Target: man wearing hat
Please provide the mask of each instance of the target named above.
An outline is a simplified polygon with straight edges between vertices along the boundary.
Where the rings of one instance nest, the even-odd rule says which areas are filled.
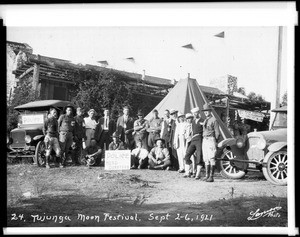
[[[60,166],[61,168],[65,166],[65,162],[67,157],[68,152],[72,144],[77,141],[77,133],[76,122],[73,116],[75,108],[71,105],[67,105],[64,110],[66,112],[60,116],[58,120],[59,134],[59,140],[61,151],[61,159]]]
[[[191,177],[189,170],[190,170],[190,165],[192,164],[191,157],[195,152],[196,151],[195,161],[196,169],[196,175],[195,173],[191,176],[197,178],[195,179],[200,179],[200,174],[202,162],[202,139],[203,127],[201,124],[203,121],[200,115],[200,110],[198,106],[190,111],[193,113],[194,118],[192,122],[191,129],[192,127],[192,137],[187,149],[185,156],[185,173],[184,177]]]
[[[179,173],[183,173],[184,171],[184,159],[186,148],[185,130],[186,126],[185,117],[184,113],[178,112],[178,122],[175,130],[174,141],[173,147],[176,149],[178,160],[179,165],[179,169],[178,171]]]
[[[123,115],[118,118],[117,120],[116,131],[121,137],[120,136],[121,141],[123,141],[126,148],[131,150],[134,146],[134,141],[132,133],[133,131],[133,125],[134,121],[132,117],[129,116],[129,109],[126,105],[123,109]]]
[[[125,150],[124,144],[120,139],[120,135],[116,132],[114,132],[112,136],[112,140],[113,140],[109,145],[109,150]]]
[[[83,151],[85,148],[85,142],[86,138],[85,127],[84,116],[83,118],[84,111],[81,107],[77,107],[76,111],[76,115],[74,118],[76,122],[77,136],[78,140],[76,142],[76,146],[73,155],[73,162],[78,165],[80,165],[80,163],[82,156]],[[84,143],[84,148],[83,146]]]
[[[205,164],[206,176],[203,180],[207,182],[212,182],[214,181],[213,176],[214,176],[215,164],[215,157],[217,145],[217,141],[219,137],[220,134],[218,121],[212,115],[212,109],[210,105],[208,104],[204,104],[203,106],[203,110],[206,117],[206,118],[203,125],[203,142],[202,147],[203,153],[203,157]]]
[[[94,109],[90,109],[88,112],[88,117],[84,118],[85,125],[86,139],[86,145],[87,147],[90,146],[90,142],[92,138],[95,138],[96,134],[96,130],[99,123],[96,120],[96,111]]]
[[[99,126],[98,124],[99,131],[100,132],[96,133],[96,140],[99,141],[100,148],[103,149],[104,149],[104,145],[106,150],[108,147],[112,140],[111,136],[116,129],[116,125],[114,120],[110,117],[110,110],[106,108],[104,110],[104,116],[99,119]]]
[[[148,168],[151,169],[164,169],[169,170],[169,169],[171,165],[170,156],[169,152],[167,148],[164,148],[165,140],[160,138],[159,138],[155,140],[156,147],[152,148],[148,156],[148,160],[149,164]]]
[[[148,134],[149,132],[148,139],[148,145],[149,149],[151,149],[153,148],[155,144],[155,140],[159,138],[160,138],[161,126],[162,121],[158,116],[158,112],[155,108],[152,112],[152,116],[154,116],[150,119],[149,124],[147,130]]]
[[[136,146],[138,141],[142,142],[141,143],[141,147],[148,150],[147,139],[147,133],[148,121],[143,118],[144,116],[141,110],[139,110],[137,115],[138,117],[138,118],[134,123],[134,138]]]
[[[168,142],[169,150],[171,158],[172,165],[174,170],[178,170],[179,168],[179,164],[177,154],[177,152],[173,145],[174,143],[174,137],[176,128],[178,121],[177,122],[178,116],[178,110],[172,109],[170,111],[171,120],[170,125],[170,137]]]

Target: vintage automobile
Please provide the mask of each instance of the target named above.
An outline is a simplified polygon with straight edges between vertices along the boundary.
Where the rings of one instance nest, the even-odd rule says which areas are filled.
[[[217,144],[221,151],[221,155],[217,158],[221,175],[226,178],[237,179],[244,177],[248,170],[262,171],[265,178],[272,183],[278,185],[287,185],[287,169],[288,165],[287,148],[287,107],[285,106],[272,110],[272,112],[276,113],[270,131],[256,131],[249,133],[244,137],[226,139]]]
[[[75,105],[68,101],[56,100],[41,100],[27,103],[13,108],[19,112],[18,127],[10,131],[7,140],[8,149],[7,156],[10,160],[26,158],[33,162],[33,164],[41,166],[45,165],[45,148],[44,141],[43,126],[44,122],[47,117],[50,108],[52,107],[56,108],[59,116],[65,106],[71,104],[75,109]]]

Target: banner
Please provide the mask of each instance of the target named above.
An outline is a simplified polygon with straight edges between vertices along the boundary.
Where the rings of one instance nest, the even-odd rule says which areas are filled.
[[[131,166],[131,151],[129,150],[108,150],[106,151],[105,152],[105,170],[129,170]]]
[[[243,110],[238,110],[238,113],[241,118],[248,119],[259,122],[262,122],[264,117],[266,116],[263,113],[251,111]]]

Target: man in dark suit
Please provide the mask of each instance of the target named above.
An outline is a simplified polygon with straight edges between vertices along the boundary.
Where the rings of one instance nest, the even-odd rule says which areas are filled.
[[[132,150],[134,147],[134,141],[132,133],[134,129],[134,122],[133,118],[129,116],[129,109],[126,105],[123,109],[123,115],[118,118],[116,128],[116,132],[121,135],[121,141],[123,141],[127,149],[128,149]]]
[[[97,139],[99,143],[101,149],[103,149],[107,150],[109,145],[112,141],[111,137],[114,131],[115,133],[116,129],[116,124],[114,120],[110,117],[110,110],[108,109],[104,109],[104,116],[99,119],[99,130]]]

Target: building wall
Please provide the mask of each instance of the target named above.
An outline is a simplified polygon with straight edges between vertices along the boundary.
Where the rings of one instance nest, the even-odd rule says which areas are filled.
[[[16,80],[15,75],[11,72],[13,71],[15,67],[16,55],[13,51],[11,47],[8,46],[7,49],[7,77],[6,81],[7,91],[6,90],[7,102],[10,98],[10,93],[13,93],[13,89],[16,84]]]
[[[209,86],[217,88],[222,91],[228,94],[233,94],[233,92],[236,92],[238,88],[237,87],[237,77],[230,75],[226,75],[211,79],[209,83]]]

